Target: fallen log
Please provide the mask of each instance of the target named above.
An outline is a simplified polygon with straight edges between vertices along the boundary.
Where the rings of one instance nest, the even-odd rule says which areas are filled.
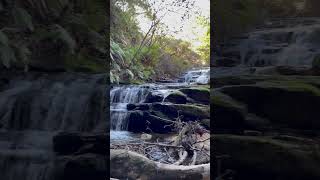
[[[116,150],[110,149],[110,173],[113,178],[124,179],[164,179],[169,180],[173,179],[178,180],[196,180],[210,180],[210,163],[206,164],[198,165],[185,166],[166,164],[161,163],[153,161],[149,159],[144,156],[134,152],[125,150]]]

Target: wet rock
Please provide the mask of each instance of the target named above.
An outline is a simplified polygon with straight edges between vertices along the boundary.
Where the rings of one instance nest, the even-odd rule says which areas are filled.
[[[90,153],[101,154],[105,154],[108,145],[107,142],[107,138],[108,138],[106,134],[98,134],[78,133],[66,132],[62,132],[53,137],[53,150],[59,155],[81,154]]]
[[[155,103],[152,105],[152,109],[155,111],[159,111],[164,114],[170,118],[176,118],[180,115],[181,116],[182,115],[183,117],[181,118],[185,121],[192,121],[204,119],[208,119],[210,116],[210,109],[208,106],[204,106],[187,104],[167,104]]]
[[[127,108],[130,112],[132,110],[143,110],[141,111],[149,110],[150,109],[150,105],[145,103],[140,103],[142,104],[129,104],[128,103]]]
[[[57,164],[59,164],[59,169],[61,169],[59,177],[59,179],[66,180],[74,179],[81,180],[95,179],[98,180],[105,180],[107,176],[108,163],[109,159],[104,155],[99,155],[90,153],[86,153],[88,154],[84,154],[75,156],[68,156],[62,157],[57,160]]]
[[[230,96],[236,100],[247,105],[248,111],[254,113],[258,116],[270,120],[271,123],[297,129],[320,129],[320,124],[318,120],[320,113],[317,109],[320,105],[320,90],[316,87],[312,85],[300,82],[290,81],[274,81],[272,82],[263,82],[256,85],[244,85],[223,87],[220,91]]]
[[[205,88],[201,87],[197,88],[192,87],[194,88],[187,88],[179,89],[179,91],[183,92],[185,94],[190,98],[194,100],[196,102],[204,104],[209,104],[210,102],[210,93],[209,88]]]
[[[176,91],[174,92],[169,94],[164,100],[164,102],[170,102],[176,104],[185,104],[187,103],[187,99],[186,95],[178,91]]]
[[[151,140],[152,139],[152,135],[150,134],[143,133],[140,138],[140,139],[145,140]]]
[[[158,93],[156,93],[150,92],[147,96],[145,100],[145,103],[151,103],[158,102],[162,102],[164,97],[163,96],[162,94]]]
[[[223,132],[227,132],[240,133],[244,130],[245,126],[245,123],[246,107],[242,104],[234,100],[230,97],[217,91],[213,91],[211,97],[211,105],[212,107],[211,112],[211,116],[214,117],[214,122],[215,132],[217,132],[223,130]]]

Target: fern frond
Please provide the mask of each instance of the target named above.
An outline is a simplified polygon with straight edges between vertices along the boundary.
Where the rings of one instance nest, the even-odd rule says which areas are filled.
[[[70,51],[71,55],[72,53],[73,55],[76,48],[76,43],[74,39],[72,37],[68,32],[68,31],[64,29],[64,28],[57,24],[53,25],[54,29],[53,32],[55,36],[55,38],[61,41],[66,47],[69,53]]]
[[[25,9],[21,8],[15,8],[13,11],[13,15],[16,25],[20,27],[25,28],[31,31],[34,31],[34,27],[32,21],[32,17]]]

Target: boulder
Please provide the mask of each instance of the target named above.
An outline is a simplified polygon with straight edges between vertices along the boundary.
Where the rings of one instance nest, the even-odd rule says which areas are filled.
[[[108,139],[107,134],[87,134],[75,132],[62,132],[53,137],[53,150],[59,155],[81,154],[90,153],[101,154],[105,154],[106,149],[108,146],[106,139]]]
[[[158,111],[162,113],[171,119],[177,118],[179,116],[183,116],[182,119],[182,120],[187,121],[192,121],[204,119],[208,119],[210,116],[210,110],[209,106],[198,105],[186,104],[168,104],[154,103],[152,106],[152,110],[154,111]]]
[[[165,97],[164,102],[170,102],[176,104],[185,104],[187,103],[187,99],[186,95],[178,91],[174,91],[176,92],[171,93],[167,96]]]
[[[128,124],[128,130],[132,132],[150,132],[150,130],[154,133],[167,133],[172,132],[173,128],[172,126],[167,126],[171,124],[171,122],[168,122],[167,119],[154,115],[149,112],[145,111],[141,111],[137,110],[137,111],[130,112],[128,119],[129,123]]]
[[[56,164],[58,166],[60,170],[57,176],[60,177],[57,179],[66,180],[74,179],[81,180],[86,180],[91,179],[102,180],[106,179],[108,173],[107,170],[109,167],[109,160],[106,155],[100,155],[89,153],[85,154],[75,156],[71,156],[59,157]]]
[[[234,100],[230,97],[218,91],[212,91],[211,96],[211,116],[213,117],[215,132],[217,132],[221,131],[226,132],[241,133],[245,128],[245,118],[247,109],[244,105]]]
[[[319,159],[320,155],[316,144],[311,144],[283,141],[285,140],[276,140],[269,137],[251,136],[220,135],[214,135],[215,143],[215,153],[220,154],[225,154],[230,156],[230,158],[222,161],[221,167],[223,170],[230,169],[235,171],[235,179],[242,179],[253,180],[258,179],[263,180],[280,179],[301,180],[299,179],[309,180],[320,179],[320,170],[319,172],[320,163]]]
[[[201,87],[197,88],[193,87],[194,88],[187,88],[179,89],[179,91],[183,92],[185,94],[190,98],[194,100],[196,102],[204,104],[209,104],[210,102],[210,93],[209,88],[205,88]]]
[[[320,115],[318,108],[320,105],[320,90],[316,87],[312,85],[300,82],[288,81],[272,81],[268,82],[262,82],[255,85],[251,85],[229,86],[221,88],[219,91],[230,96],[234,99],[248,106],[248,112],[253,113],[260,117],[268,119],[271,123],[285,127],[299,129],[311,129],[315,130],[320,128],[320,121],[317,120]]]
[[[145,103],[151,103],[158,102],[162,102],[164,97],[163,98],[163,94],[157,93],[149,92],[147,96],[146,95]]]

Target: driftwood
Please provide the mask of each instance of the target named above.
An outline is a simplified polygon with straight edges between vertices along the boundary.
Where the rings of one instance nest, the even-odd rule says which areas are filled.
[[[177,180],[182,179],[189,180],[210,180],[210,163],[208,164],[185,166],[166,164],[153,161],[140,154],[131,151],[123,150],[116,150],[110,149],[110,172],[112,177],[120,179],[134,179],[149,180],[156,179]]]

